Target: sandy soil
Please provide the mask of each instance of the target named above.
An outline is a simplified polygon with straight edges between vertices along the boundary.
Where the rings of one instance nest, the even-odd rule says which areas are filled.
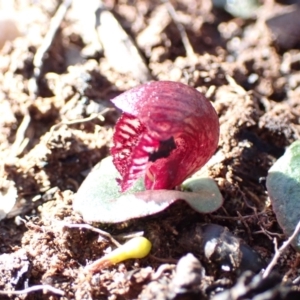
[[[300,27],[297,15],[289,15],[284,26],[273,16],[291,11],[300,12],[298,7],[265,0],[250,19],[241,19],[213,6],[210,0],[172,0],[173,8],[159,1],[116,1],[108,0],[103,3],[130,38],[140,55],[124,50],[117,31],[112,34],[110,25],[103,25],[94,30],[95,12],[99,5],[98,1],[81,4],[74,0],[59,24],[58,30],[52,39],[48,51],[41,51],[61,1],[51,0],[45,1],[15,0],[11,15],[20,32],[20,36],[4,44],[0,54],[0,166],[2,191],[17,191],[17,204],[0,223],[0,290],[13,291],[42,284],[54,287],[60,291],[38,291],[17,295],[1,295],[0,299],[217,299],[216,294],[230,289],[238,280],[243,281],[248,300],[266,291],[270,292],[266,299],[296,299],[299,295],[299,258],[293,248],[288,248],[275,267],[275,272],[261,288],[250,290],[251,275],[247,280],[240,275],[246,268],[240,265],[228,270],[222,268],[222,260],[218,258],[206,259],[199,237],[201,225],[213,223],[223,226],[259,255],[265,268],[274,254],[274,237],[280,245],[286,238],[278,224],[267,196],[265,178],[271,165],[300,134],[300,41],[299,37]],[[100,238],[98,233],[82,228],[70,228],[65,224],[85,224],[81,216],[72,210],[72,199],[90,169],[109,153],[115,123],[120,113],[114,109],[110,99],[129,89],[149,80],[174,80],[195,87],[211,100],[219,116],[221,131],[219,145],[214,158],[202,171],[216,180],[224,198],[224,206],[213,214],[202,215],[195,212],[183,202],[176,203],[163,212],[153,216],[113,225],[92,224],[110,233],[123,244],[122,236],[141,231],[153,244],[151,255],[141,260],[130,260],[89,276],[84,273],[84,266],[102,256],[109,247],[115,247],[108,239]],[[188,253],[192,253],[197,259],[188,258],[176,272],[176,263]],[[223,294],[222,299],[243,299]],[[11,201],[11,196],[6,196],[1,201]],[[239,245],[228,253],[239,251]],[[103,37],[101,46],[98,34]],[[92,115],[96,117],[81,122]],[[97,115],[106,109],[102,117]]]

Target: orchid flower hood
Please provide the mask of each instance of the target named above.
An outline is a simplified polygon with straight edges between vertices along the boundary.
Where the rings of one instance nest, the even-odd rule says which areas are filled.
[[[128,91],[111,100],[123,113],[116,124],[113,139],[114,144],[111,150],[113,161],[121,176],[119,183],[122,191],[129,189],[137,179],[143,177],[146,189],[171,189],[182,183],[185,179],[204,166],[216,150],[219,138],[219,123],[217,114],[212,105],[202,94],[195,89],[184,84],[170,81],[158,81],[144,84]]]

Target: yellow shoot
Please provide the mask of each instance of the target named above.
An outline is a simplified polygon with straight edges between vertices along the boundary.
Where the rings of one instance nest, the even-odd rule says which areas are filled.
[[[124,261],[128,259],[142,258],[148,255],[151,249],[152,245],[150,241],[144,237],[135,237],[124,244],[110,253],[101,258],[85,268],[89,271],[93,273],[98,271],[104,268],[120,262]]]

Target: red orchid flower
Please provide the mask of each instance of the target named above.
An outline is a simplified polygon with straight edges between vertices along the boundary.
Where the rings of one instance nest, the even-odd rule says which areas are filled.
[[[130,188],[136,180],[143,176],[146,189],[172,189],[181,183],[204,165],[215,152],[219,137],[219,124],[216,112],[210,102],[199,92],[193,88],[181,83],[165,81],[147,83],[132,89],[111,100],[123,112],[115,127],[115,132],[113,138],[114,145],[111,150],[113,162],[121,176],[119,183],[123,192]]]

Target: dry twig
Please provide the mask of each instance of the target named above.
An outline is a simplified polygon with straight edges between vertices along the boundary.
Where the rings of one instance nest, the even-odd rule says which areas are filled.
[[[101,120],[99,121],[103,121],[105,120],[103,115],[110,111],[114,110],[114,108],[105,108],[105,109],[98,113],[91,114],[89,117],[85,118],[67,121],[63,121],[59,123],[52,126],[49,132],[50,134],[48,141],[49,142],[52,136],[53,132],[61,127],[61,126],[66,125],[71,125],[85,123],[93,120],[97,118]]]
[[[34,69],[33,73],[33,77],[30,82],[29,89],[31,95],[34,99],[36,97],[38,90],[38,81],[41,75],[41,71],[45,54],[49,49],[53,42],[55,36],[66,13],[72,2],[72,0],[64,0],[61,4],[52,19],[51,19],[49,31],[47,33],[41,45],[38,49],[34,57],[33,63]]]
[[[275,249],[275,253],[271,261],[266,269],[263,274],[263,278],[265,278],[269,275],[273,268],[276,264],[281,255],[291,243],[296,236],[300,231],[300,221],[299,221],[293,233],[282,245],[278,250],[277,239],[274,239]]]
[[[178,16],[173,6],[169,0],[161,0],[166,6],[168,11],[176,26],[180,34],[182,42],[186,52],[187,57],[192,60],[196,57],[192,46],[190,42],[187,34],[185,29],[183,25],[179,20]]]
[[[10,154],[10,158],[14,159],[17,155],[21,154],[25,147],[26,147],[26,143],[24,143],[25,139],[25,134],[28,127],[30,123],[31,119],[30,115],[28,111],[27,110],[22,121],[18,129],[16,134],[16,138],[12,146]]]
[[[63,221],[63,226],[71,228],[76,228],[87,229],[93,231],[110,240],[115,246],[120,247],[121,245],[118,241],[113,238],[109,233],[100,229],[94,227],[88,224],[72,224],[64,223]]]
[[[260,213],[250,215],[238,216],[230,216],[216,215],[212,215],[210,216],[214,219],[229,220],[235,220],[240,221],[242,218],[242,220],[247,219],[255,219],[253,220],[257,219],[257,216],[265,214],[265,212],[258,212]]]
[[[49,285],[36,285],[22,290],[14,291],[0,291],[0,294],[5,295],[18,295],[27,294],[36,291],[42,290],[46,290],[51,292],[55,294],[63,296],[64,294],[64,292]]]

